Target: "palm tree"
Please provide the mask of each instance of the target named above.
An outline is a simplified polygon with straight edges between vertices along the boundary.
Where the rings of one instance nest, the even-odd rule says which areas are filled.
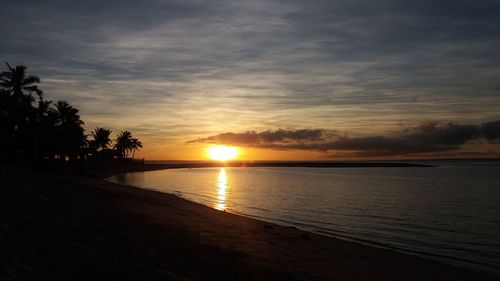
[[[91,148],[96,150],[97,151],[101,150],[108,149],[111,142],[110,135],[112,130],[104,128],[97,127],[92,131],[91,135],[92,133],[93,140],[89,141],[91,142]]]
[[[131,147],[132,153],[132,157],[133,159],[135,155],[135,151],[137,150],[140,150],[143,146],[142,147],[142,142],[136,138],[133,138],[132,140]]]
[[[58,117],[59,125],[62,126],[81,126],[85,123],[84,122],[80,120],[79,111],[79,110],[70,105],[67,101],[61,100],[56,103],[55,107]]]
[[[126,131],[121,131],[119,135],[117,137],[115,145],[115,149],[120,157],[124,158],[128,157],[129,152],[133,152],[133,156],[135,155],[135,151],[140,149],[141,147],[142,149],[142,144],[137,138],[133,138],[132,133],[128,131],[124,130]]]
[[[36,138],[36,156],[40,159],[53,158],[56,150],[55,141],[56,134],[57,130],[56,125],[58,120],[57,117],[57,113],[55,109],[51,107],[52,103],[51,101],[40,100],[36,109],[36,124],[34,129]]]
[[[2,134],[0,138],[0,157],[5,159],[9,162],[31,161],[33,163],[40,159],[54,158],[58,156],[62,159],[75,159],[79,155],[83,156],[82,152],[87,142],[84,134],[83,123],[78,114],[78,110],[65,101],[59,101],[54,105],[49,101],[43,101],[43,92],[37,87],[40,80],[37,76],[27,74],[25,66],[21,65],[13,67],[6,62],[7,70],[0,72],[0,130]],[[38,105],[34,104],[35,100],[34,94],[38,95]]]
[[[0,85],[2,105],[1,108],[2,122],[2,133],[4,137],[2,146],[7,149],[1,154],[12,160],[20,156],[26,159],[32,158],[36,153],[37,149],[36,136],[35,131],[37,114],[36,109],[33,105],[34,100],[32,93],[36,93],[41,101],[43,92],[39,89],[37,85],[41,80],[36,76],[26,74],[26,67],[22,65],[14,67],[6,63],[8,70],[0,72]]]
[[[126,158],[128,153],[129,148],[131,144],[132,135],[131,132],[127,131],[121,131],[117,137],[115,144],[115,149],[120,157],[121,158]]]
[[[74,108],[67,101],[58,101],[55,106],[57,122],[56,123],[58,139],[57,144],[60,158],[64,160],[65,158],[74,159],[80,153],[86,143],[86,138],[83,127],[84,123],[80,118],[78,109]]]
[[[40,78],[36,76],[32,75],[26,75],[26,66],[20,65],[13,67],[7,63],[8,71],[3,71],[0,75],[0,86],[10,92],[14,96],[23,96],[25,91],[28,92],[28,96],[32,99],[31,93],[35,92],[41,99],[44,91],[40,90],[36,84],[40,83]]]

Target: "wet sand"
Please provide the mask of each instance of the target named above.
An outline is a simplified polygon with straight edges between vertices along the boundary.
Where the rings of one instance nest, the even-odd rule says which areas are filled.
[[[416,257],[305,232],[291,227],[280,226],[220,211],[167,194],[109,183],[102,180],[76,176],[51,174],[9,167],[0,167],[1,184],[0,193],[0,280],[496,280],[491,277],[463,269]]]

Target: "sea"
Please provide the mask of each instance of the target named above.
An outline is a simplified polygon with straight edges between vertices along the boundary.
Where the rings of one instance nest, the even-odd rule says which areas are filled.
[[[500,276],[500,162],[490,161],[443,161],[439,162],[420,162],[434,167],[321,168],[281,167],[222,167],[160,170],[116,175],[108,179],[110,181],[172,194],[221,210],[283,225],[293,226],[305,230],[373,246],[389,249]]]

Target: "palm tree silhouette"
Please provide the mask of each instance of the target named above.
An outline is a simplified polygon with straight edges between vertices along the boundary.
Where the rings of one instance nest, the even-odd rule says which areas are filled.
[[[143,146],[142,147],[142,142],[136,138],[133,138],[132,140],[130,149],[132,150],[132,157],[133,159],[135,155],[135,151],[137,150],[140,150]]]
[[[2,106],[1,105],[2,127],[2,133],[5,137],[2,141],[2,149],[7,149],[2,154],[11,161],[19,157],[26,159],[32,158],[36,154],[37,148],[35,128],[36,128],[36,110],[33,104],[34,100],[32,93],[36,93],[41,101],[43,92],[36,86],[41,80],[36,76],[26,74],[26,67],[22,65],[13,67],[6,63],[8,70],[0,73],[0,83]]]
[[[129,152],[133,152],[133,156],[135,155],[135,151],[140,149],[141,147],[142,149],[142,144],[137,138],[133,138],[132,133],[126,130],[125,131],[121,131],[119,135],[117,137],[115,145],[115,149],[120,157],[120,158],[124,158],[128,157],[129,153]]]
[[[36,76],[32,75],[26,75],[26,67],[23,65],[13,67],[7,63],[8,71],[3,71],[0,75],[0,86],[10,92],[14,97],[19,98],[24,95],[24,92],[28,92],[28,97],[32,100],[31,94],[34,92],[42,99],[43,91],[39,89],[36,84],[40,83],[40,78]]]
[[[112,130],[104,128],[97,127],[90,133],[93,139],[88,142],[89,146],[89,150],[91,155],[94,160],[109,160],[115,158],[115,151],[108,148],[111,143],[110,135]]]
[[[51,106],[52,102],[50,101],[40,100],[36,109],[36,125],[35,131],[37,151],[37,157],[40,159],[52,159],[54,155],[56,150],[55,141],[56,132],[57,114],[56,110]]]
[[[62,126],[81,126],[85,123],[84,122],[80,120],[79,111],[79,110],[70,105],[67,101],[63,100],[57,102],[55,106],[58,118],[59,125]]]
[[[36,76],[27,74],[27,68],[22,65],[13,67],[6,62],[7,70],[0,72],[0,130],[2,134],[0,138],[0,161],[7,163],[39,164],[46,160],[53,160],[58,158],[62,160],[86,159],[91,147],[94,157],[99,151],[99,158],[111,160],[118,154],[120,158],[128,157],[130,152],[134,158],[135,151],[141,149],[143,144],[128,131],[123,131],[118,135],[114,150],[109,148],[111,143],[110,136],[112,130],[97,127],[91,134],[94,139],[88,142],[83,127],[84,123],[80,118],[79,111],[67,102],[62,100],[54,104],[43,99],[43,92],[37,87],[41,79]],[[35,104],[35,96],[39,101]]]
[[[86,143],[86,138],[83,127],[84,123],[80,118],[78,109],[74,108],[67,101],[58,101],[55,106],[57,119],[56,124],[58,138],[57,144],[60,158],[64,160],[67,159],[71,160],[75,159]]]
[[[96,127],[92,132],[91,134],[93,138],[94,139],[90,141],[91,145],[91,149],[97,151],[101,150],[108,149],[111,142],[110,135],[112,130],[104,128]]]

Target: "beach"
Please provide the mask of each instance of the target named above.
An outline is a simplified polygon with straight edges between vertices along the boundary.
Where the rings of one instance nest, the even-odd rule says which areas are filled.
[[[168,194],[105,182],[101,179],[81,176],[52,174],[25,169],[3,166],[0,175],[2,179],[0,225],[0,274],[3,280],[211,280],[496,280],[489,276],[433,261],[303,231],[292,227],[280,226],[217,210]]]

